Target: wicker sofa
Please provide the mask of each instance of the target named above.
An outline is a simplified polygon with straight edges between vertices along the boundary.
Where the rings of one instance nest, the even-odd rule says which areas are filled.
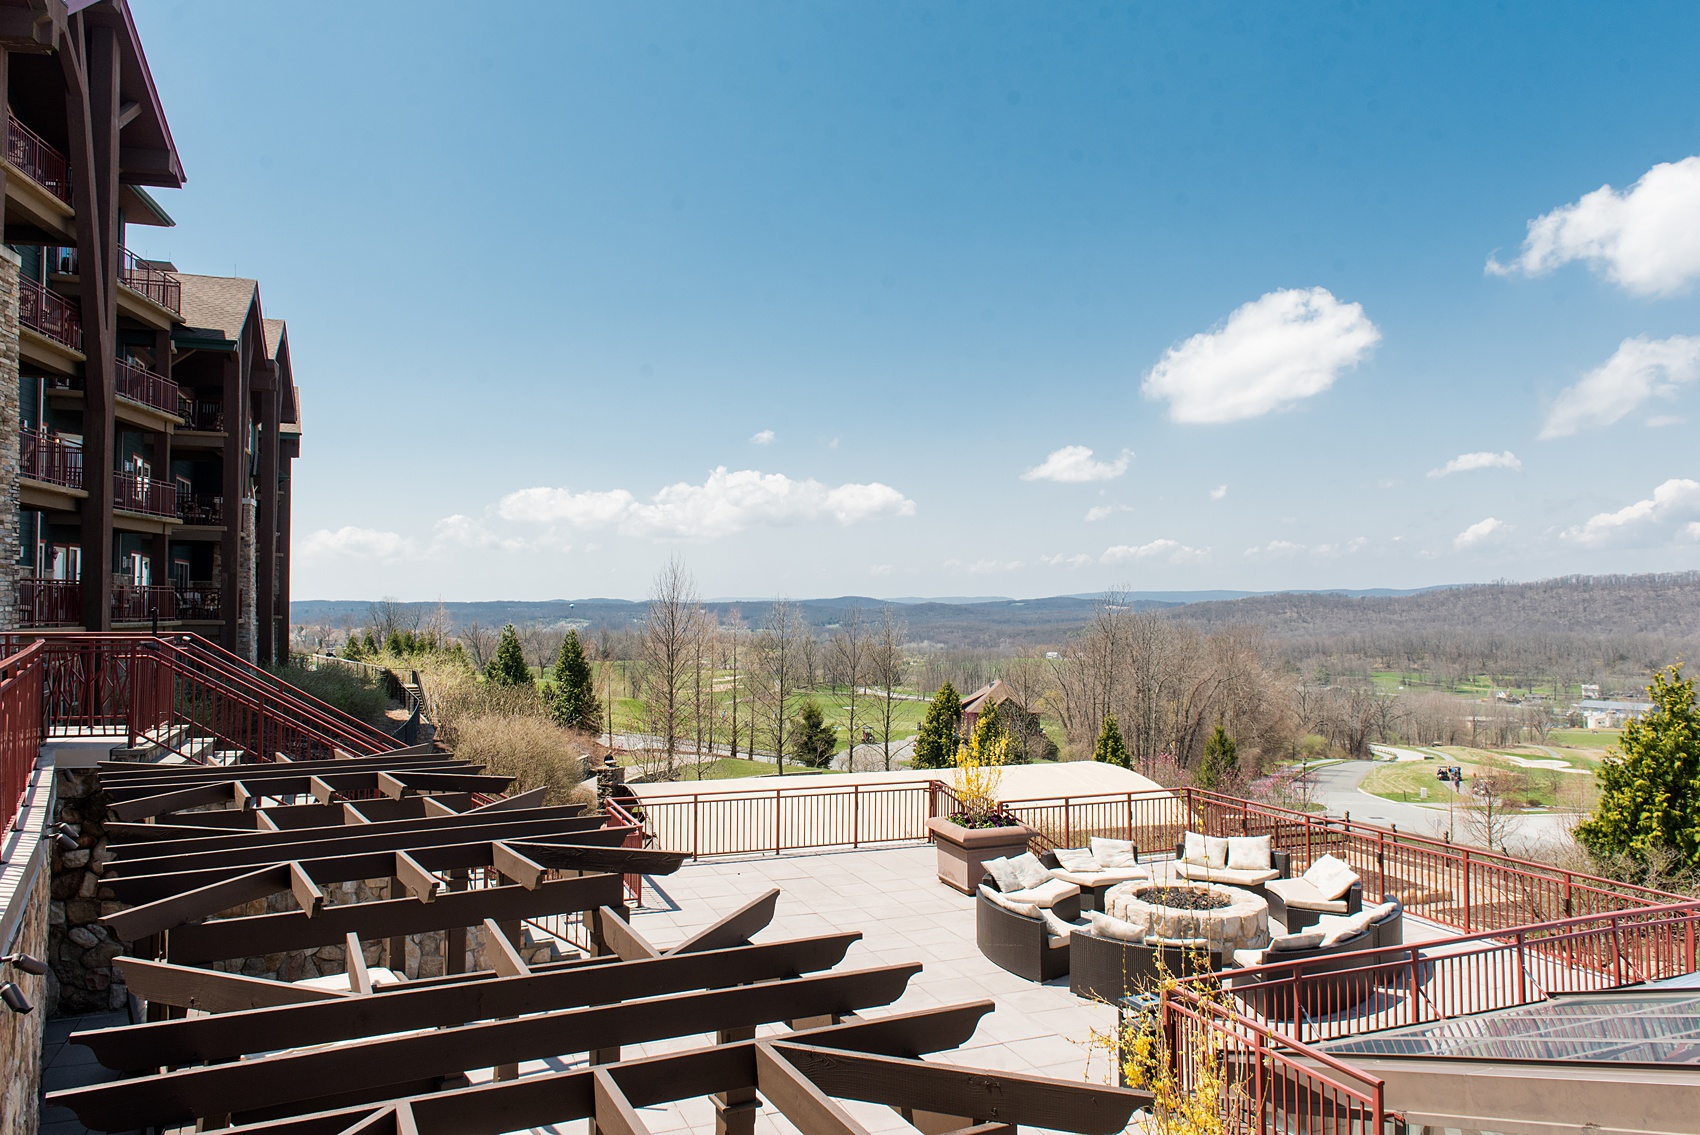
[[[1082,997],[1114,1002],[1130,994],[1154,990],[1164,973],[1180,976],[1221,969],[1220,951],[1208,949],[1208,943],[1158,942],[1154,940],[1138,943],[1098,936],[1083,927],[1071,933],[1069,948],[1069,983],[1071,992]]]
[[[1047,851],[1039,857],[1042,865],[1051,873],[1052,877],[1079,886],[1081,892],[1080,911],[1105,911],[1104,899],[1109,889],[1124,882],[1150,879],[1150,870],[1142,866],[1107,869],[1092,873],[1071,872],[1063,867],[1054,851]],[[1132,847],[1132,853],[1137,857],[1137,847]]]
[[[1072,936],[1053,935],[1042,916],[1034,917],[1012,910],[989,897],[988,892],[1001,893],[994,878],[987,874],[976,895],[976,940],[981,953],[1000,968],[1032,981],[1049,981],[1067,974],[1070,969],[1070,943]],[[1079,919],[1079,894],[1049,908],[1056,918],[1071,923]]]
[[[1271,919],[1280,922],[1289,933],[1296,933],[1317,923],[1322,914],[1355,914],[1362,910],[1362,882],[1357,880],[1339,899],[1327,899],[1302,877],[1296,878],[1284,877],[1266,884],[1264,894],[1269,904]]]
[[[1271,848],[1269,852],[1269,868],[1262,870],[1240,870],[1227,867],[1213,867],[1207,863],[1189,859],[1186,853],[1186,837],[1184,833],[1177,837],[1174,855],[1174,872],[1180,878],[1202,882],[1209,882],[1246,889],[1263,896],[1268,881],[1289,878],[1291,867],[1291,852]]]

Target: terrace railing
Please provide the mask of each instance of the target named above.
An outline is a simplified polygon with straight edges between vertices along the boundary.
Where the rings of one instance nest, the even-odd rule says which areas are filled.
[[[216,581],[191,581],[175,585],[177,594],[176,602],[177,618],[181,620],[216,620],[222,618],[222,590]]]
[[[179,492],[178,497],[178,518],[183,524],[193,525],[216,526],[224,523],[223,510],[223,499],[222,495],[200,494],[187,494]]]
[[[642,849],[647,842],[643,826],[636,818],[616,801],[608,799],[604,806],[608,819],[605,827],[626,827],[630,829],[622,842],[622,847]],[[627,894],[635,905],[642,905],[642,874],[626,873],[623,878]]]
[[[185,429],[200,431],[222,432],[224,428],[222,402],[200,400],[180,393],[176,414],[185,421]]]
[[[118,279],[122,285],[177,314],[181,315],[181,283],[163,270],[156,268],[126,248],[120,246],[120,263]]]
[[[51,579],[25,578],[17,581],[18,605],[18,625],[25,627],[76,627],[82,623],[82,585],[80,581]]]
[[[74,204],[68,159],[8,112],[7,117],[6,155],[9,162],[68,205]]]
[[[42,674],[43,646],[34,644],[0,659],[0,831],[9,831],[16,822],[44,738],[42,697],[43,685]]]
[[[172,620],[178,617],[177,593],[173,586],[145,586],[121,584],[113,588],[111,599],[111,617],[114,622],[147,622],[153,619]]]
[[[114,488],[113,507],[118,510],[175,520],[177,516],[177,491],[175,485],[131,473],[113,472]]]
[[[178,385],[167,377],[149,371],[142,367],[121,359],[115,361],[114,391],[118,395],[175,416],[180,410],[180,393]]]
[[[857,785],[839,788],[811,788],[804,785],[755,788],[745,791],[649,797],[642,801],[643,821],[657,848],[688,853],[693,857],[743,854],[771,854],[825,847],[859,847],[875,844],[925,840],[928,836],[926,821],[937,813],[935,783],[919,782],[878,787]]]
[[[75,303],[49,290],[40,283],[27,277],[19,277],[19,318],[22,325],[73,350],[81,351],[82,339],[79,309]]]
[[[80,490],[84,485],[83,451],[80,445],[26,427],[20,430],[20,475],[37,481]]]

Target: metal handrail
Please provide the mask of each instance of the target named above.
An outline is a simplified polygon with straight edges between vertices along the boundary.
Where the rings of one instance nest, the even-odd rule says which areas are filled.
[[[71,301],[48,289],[38,281],[25,276],[19,276],[19,318],[22,325],[73,350],[82,350],[82,339],[79,307]]]
[[[123,359],[116,359],[115,363],[114,390],[115,394],[176,416],[180,409],[180,391],[178,385],[170,379]]]
[[[180,315],[181,311],[181,283],[163,270],[156,268],[125,247],[119,246],[120,262],[118,280],[123,286]]]
[[[68,205],[74,204],[69,163],[66,157],[8,112],[7,121],[6,156],[9,162]]]
[[[9,831],[17,821],[44,738],[42,707],[42,663],[44,647],[35,643],[0,660],[0,831]]]
[[[115,471],[113,475],[113,508],[125,511],[176,520],[177,516],[176,486],[172,483],[160,481],[137,474]]]
[[[20,475],[34,480],[80,490],[84,485],[83,452],[81,446],[62,438],[25,427],[20,430]]]

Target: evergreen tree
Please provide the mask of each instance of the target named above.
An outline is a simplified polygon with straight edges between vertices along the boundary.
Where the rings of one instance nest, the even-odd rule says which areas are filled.
[[[404,656],[407,652],[404,641],[399,631],[392,630],[385,643],[385,651],[391,655],[397,657]]]
[[[362,658],[364,653],[358,636],[351,634],[344,646],[341,657],[352,660],[358,660]]]
[[[576,630],[570,628],[563,640],[553,669],[554,693],[551,708],[552,716],[558,724],[592,733],[601,731],[601,707],[594,688],[592,672]]]
[[[1212,789],[1225,782],[1233,780],[1238,772],[1237,743],[1225,733],[1224,727],[1219,722],[1207,742],[1196,778],[1199,787]]]
[[[496,653],[486,668],[485,677],[492,685],[510,687],[532,686],[533,678],[524,657],[524,653],[514,626],[510,623],[504,627]]]
[[[1594,854],[1624,856],[1643,863],[1670,856],[1686,867],[1700,866],[1700,710],[1695,705],[1695,678],[1683,678],[1680,664],[1654,676],[1649,691],[1653,708],[1642,717],[1626,724],[1616,752],[1610,752],[1598,772],[1600,794],[1594,815],[1575,829],[1576,837]]]
[[[912,767],[919,769],[938,769],[950,767],[953,763],[958,740],[957,733],[962,714],[961,699],[951,683],[947,681],[940,688],[931,703],[914,741]]]
[[[1106,715],[1094,747],[1093,760],[1125,768],[1131,768],[1131,758],[1124,741],[1115,717],[1113,713]]]
[[[825,724],[822,708],[811,698],[805,700],[799,708],[797,717],[793,724],[790,741],[791,753],[798,762],[808,767],[824,768],[830,765],[836,743],[835,729]]]

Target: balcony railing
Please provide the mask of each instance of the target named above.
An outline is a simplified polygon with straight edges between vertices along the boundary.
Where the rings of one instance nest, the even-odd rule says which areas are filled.
[[[37,281],[20,276],[19,302],[20,322],[26,327],[75,350],[81,350],[82,340],[79,309],[74,303],[50,291]]]
[[[195,494],[186,494],[179,492],[178,497],[178,516],[181,522],[188,525],[202,525],[209,526],[220,525],[224,523],[221,495]]]
[[[175,520],[177,516],[177,491],[175,485],[130,473],[114,472],[114,509]]]
[[[215,432],[222,432],[224,427],[221,401],[203,401],[180,393],[177,414],[185,421],[185,429]]]
[[[177,618],[184,620],[217,620],[222,618],[221,590],[215,581],[192,581],[176,585],[177,599]]]
[[[83,452],[80,446],[60,438],[25,428],[20,431],[20,475],[34,480],[81,490],[84,485]]]
[[[144,622],[156,617],[163,620],[178,618],[177,590],[171,586],[138,586],[122,583],[115,586],[112,594],[111,615],[114,622]]]
[[[144,404],[169,414],[177,414],[180,407],[180,394],[178,385],[169,379],[123,360],[116,360],[114,388],[116,394]]]
[[[120,264],[118,279],[121,284],[177,314],[181,314],[181,283],[163,271],[150,265],[126,248],[120,247]]]
[[[81,581],[32,578],[18,580],[17,594],[19,626],[31,628],[42,627],[79,626],[82,621],[82,586]]]
[[[73,203],[68,159],[8,113],[7,118],[7,160],[68,205]]]

